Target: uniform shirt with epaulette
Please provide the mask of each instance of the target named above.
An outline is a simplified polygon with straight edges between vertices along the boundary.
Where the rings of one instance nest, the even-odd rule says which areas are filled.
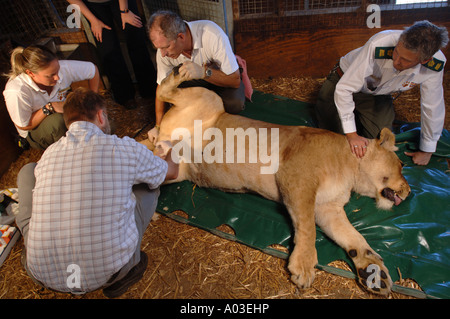
[[[340,66],[344,74],[337,84],[334,97],[343,127],[344,133],[356,132],[354,111],[355,106],[352,94],[358,92],[375,95],[387,95],[406,91],[420,84],[421,104],[421,127],[420,150],[427,152],[434,152],[443,128],[445,117],[445,107],[442,83],[446,58],[439,50],[427,64],[419,64],[409,69],[398,71],[393,67],[392,53],[399,40],[402,31],[388,30],[376,34],[362,47],[355,49],[340,59]]]

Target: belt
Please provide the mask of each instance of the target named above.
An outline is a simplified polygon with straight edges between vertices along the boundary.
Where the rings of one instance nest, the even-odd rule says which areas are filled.
[[[344,74],[344,73],[340,67],[339,63],[338,62],[332,70],[332,72],[335,72],[339,77],[340,79]]]

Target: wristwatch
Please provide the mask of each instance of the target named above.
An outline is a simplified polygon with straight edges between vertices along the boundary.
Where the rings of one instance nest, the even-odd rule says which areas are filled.
[[[47,116],[52,114],[54,113],[54,109],[50,101],[49,103],[48,103],[42,107],[43,114]]]
[[[209,78],[212,74],[212,70],[209,68],[207,68],[205,72],[205,78]]]

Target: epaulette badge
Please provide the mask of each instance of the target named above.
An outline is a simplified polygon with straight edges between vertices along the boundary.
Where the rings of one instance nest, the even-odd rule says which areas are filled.
[[[376,47],[375,52],[375,58],[378,59],[392,59],[394,47]]]
[[[443,70],[444,66],[445,63],[442,61],[435,58],[432,58],[430,61],[421,65],[431,70],[438,72]]]

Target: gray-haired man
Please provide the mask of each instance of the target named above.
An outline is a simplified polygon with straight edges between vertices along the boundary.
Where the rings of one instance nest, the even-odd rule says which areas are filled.
[[[427,21],[421,21],[403,30],[388,30],[375,34],[365,45],[350,52],[341,58],[324,83],[318,97],[316,113],[320,127],[337,132],[346,134],[352,152],[359,157],[364,156],[368,142],[367,138],[376,138],[383,127],[391,127],[395,117],[391,94],[399,93],[420,85],[422,118],[421,125],[420,151],[406,154],[412,157],[415,164],[427,166],[442,131],[445,117],[445,108],[442,83],[446,58],[440,50],[448,43],[447,29],[438,27]]]
[[[183,64],[179,70],[180,74],[185,75],[192,80],[181,83],[179,87],[201,86],[214,91],[222,98],[226,112],[236,114],[244,110],[245,96],[245,89],[240,74],[240,69],[229,40],[224,31],[212,21],[202,20],[187,22],[175,13],[168,11],[158,11],[150,17],[148,24],[149,37],[157,51],[156,55],[157,69],[157,80],[158,84],[178,65]],[[151,143],[155,141],[159,133],[159,126],[164,113],[164,103],[156,97],[155,106],[156,126],[148,132]]]

